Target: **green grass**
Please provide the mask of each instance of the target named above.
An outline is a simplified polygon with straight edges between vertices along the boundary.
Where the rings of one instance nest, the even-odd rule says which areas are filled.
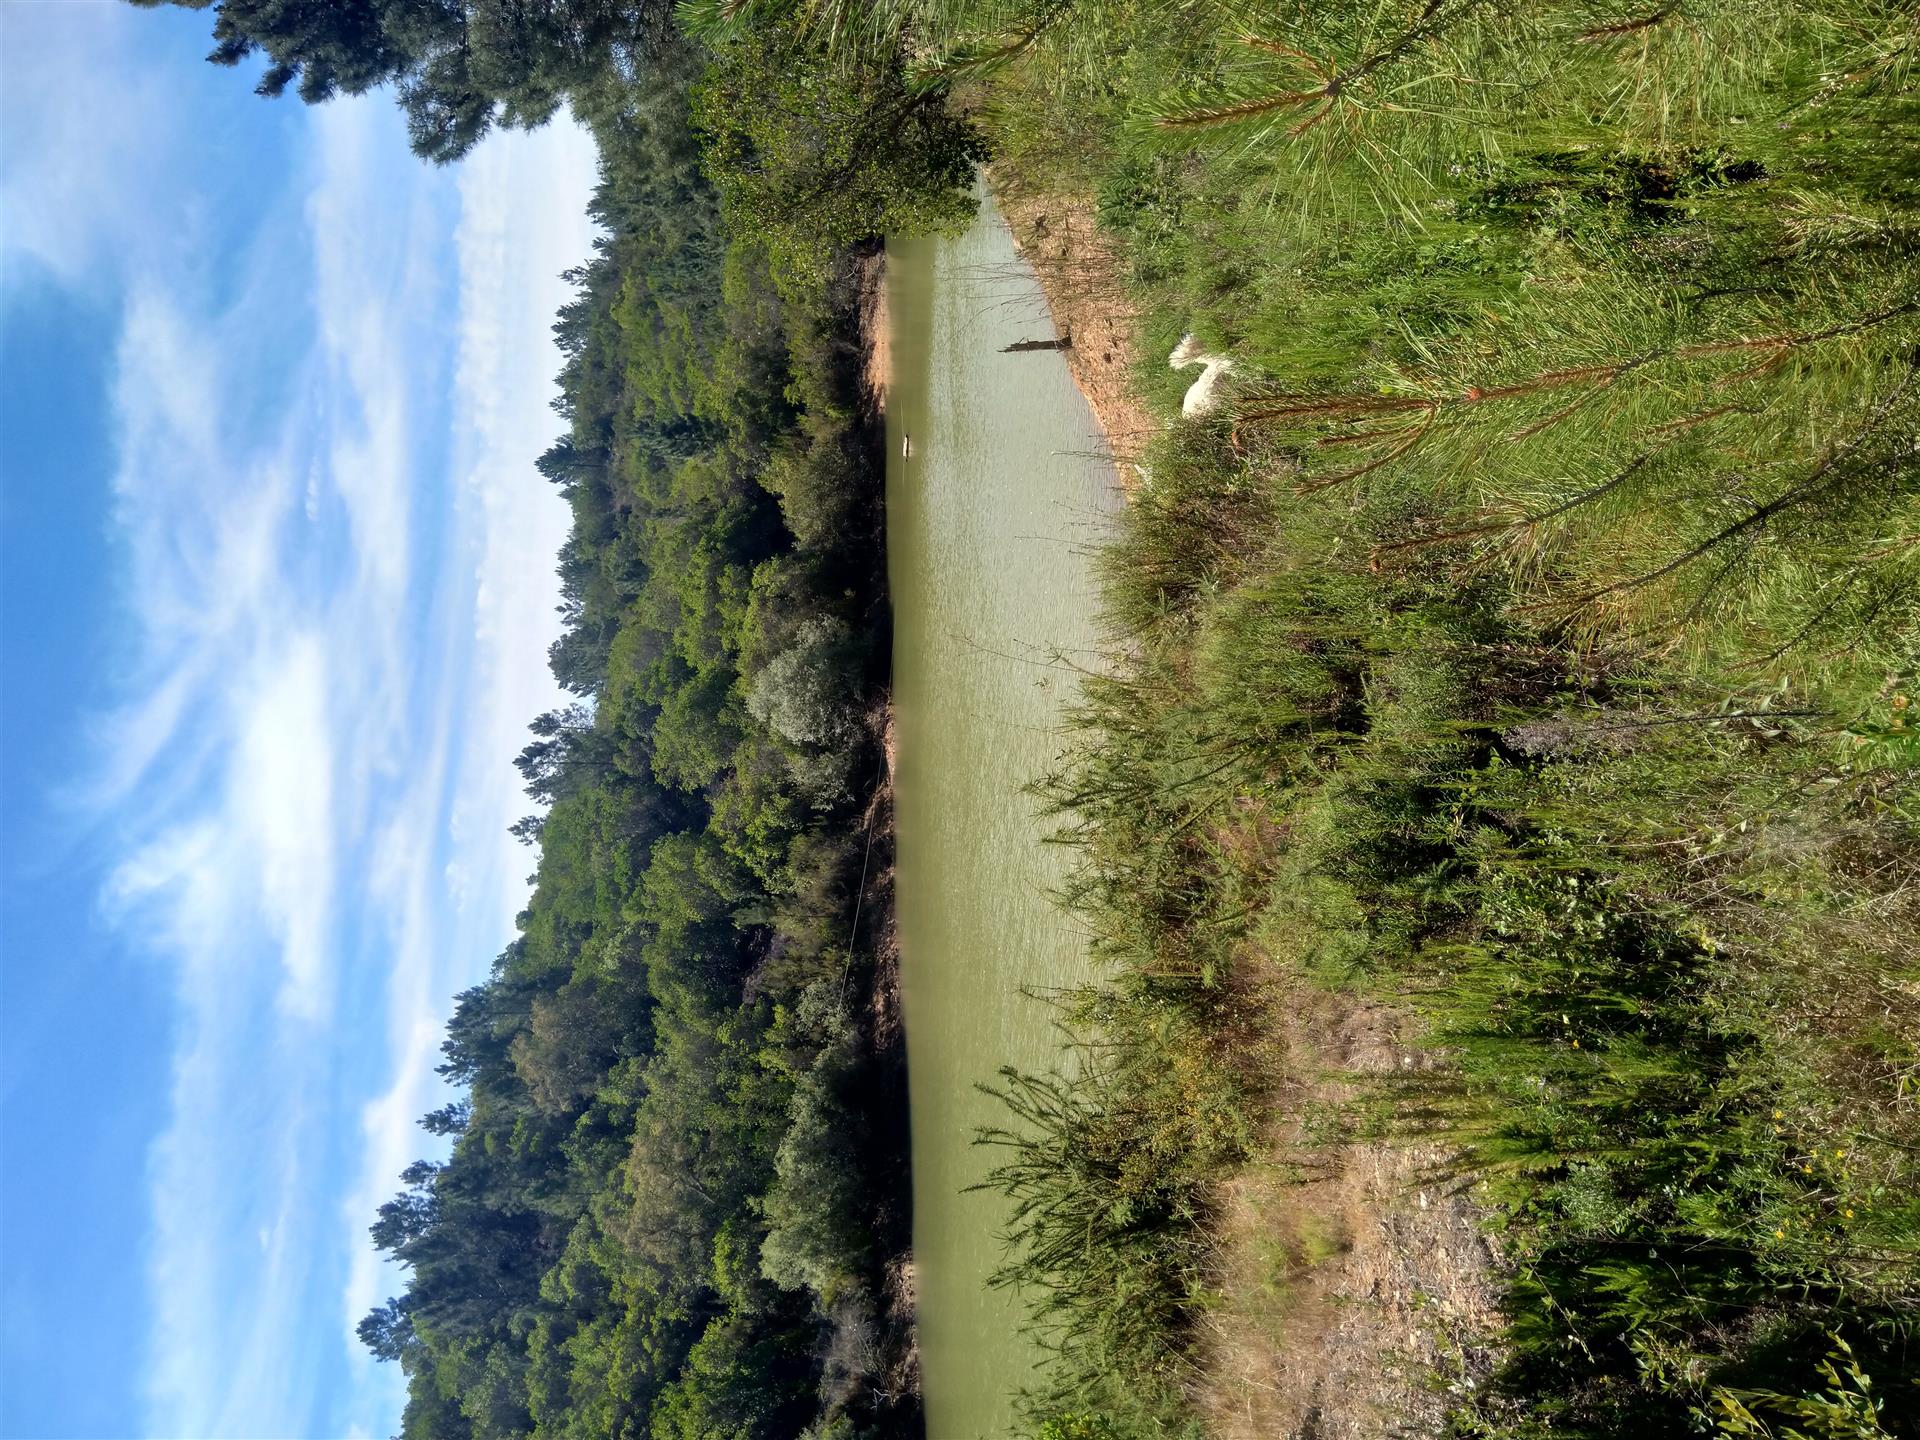
[[[1248,1160],[1269,1100],[1255,962],[1398,1003],[1422,1018],[1453,1063],[1380,1088],[1396,1129],[1448,1141],[1487,1201],[1505,1261],[1506,1359],[1492,1386],[1454,1415],[1460,1434],[1629,1436],[1746,1431],[1729,1395],[1840,1393],[1853,1382],[1819,1369],[1838,1336],[1871,1386],[1887,1434],[1920,1434],[1914,1316],[1920,1309],[1920,807],[1913,703],[1920,660],[1920,291],[1910,13],[1854,0],[1792,5],[1372,4],[1264,10],[1202,3],[1077,5],[969,93],[1007,163],[1093,195],[1130,255],[1151,356],[1190,330],[1240,365],[1228,413],[1162,437],[1106,567],[1112,667],[1088,679],[1076,749],[1048,792],[1085,861],[1071,893],[1111,979],[1071,1007],[1088,1047],[1085,1083],[1021,1099],[1005,1183],[1023,1203],[1025,1245],[1011,1265],[1064,1350],[1057,1405],[1105,1413],[1128,1433],[1174,1433],[1185,1416],[1214,1185]],[[1188,379],[1149,363],[1141,385],[1171,415]],[[1752,1425],[1839,1425],[1826,1418],[1752,1404]]]
[[[1913,949],[1918,858],[1898,774],[1858,763],[1791,692],[1731,699],[1646,660],[1573,653],[1514,627],[1495,583],[1464,583],[1435,560],[1422,575],[1329,564],[1356,517],[1330,524],[1325,499],[1256,486],[1196,463],[1206,445],[1163,462],[1110,562],[1117,623],[1132,624],[1125,671],[1089,682],[1082,749],[1057,786],[1088,857],[1075,894],[1114,978],[1075,1017],[1097,1039],[1093,1082],[1063,1093],[1074,1123],[1029,1109],[1046,1139],[1022,1152],[1031,1241],[1071,1256],[1015,1266],[1066,1326],[1076,1384],[1136,1393],[1143,1376],[1177,1389],[1186,1375],[1185,1328],[1209,1287],[1204,1258],[1210,1185],[1246,1158],[1263,1093],[1248,1037],[1263,1017],[1238,974],[1251,949],[1317,982],[1391,996],[1425,1017],[1453,1066],[1382,1089],[1399,1130],[1449,1139],[1493,1206],[1508,1261],[1509,1363],[1483,1413],[1460,1416],[1465,1433],[1659,1434],[1707,1404],[1713,1387],[1811,1384],[1809,1337],[1843,1332],[1889,1396],[1911,1416],[1909,1319],[1918,1281]],[[1085,1136],[1101,1134],[1128,1165],[1091,1177]],[[1162,583],[1190,553],[1215,555],[1183,594]],[[1101,1268],[1125,1255],[1124,1284]]]

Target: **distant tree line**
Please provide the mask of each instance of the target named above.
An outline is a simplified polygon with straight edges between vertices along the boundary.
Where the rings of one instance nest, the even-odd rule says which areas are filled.
[[[874,1053],[853,1017],[873,983],[869,938],[850,927],[878,758],[873,725],[886,675],[879,465],[861,424],[850,273],[844,263],[800,306],[779,295],[763,246],[730,239],[686,109],[700,59],[662,48],[616,118],[601,121],[605,172],[592,209],[605,233],[557,321],[566,432],[538,464],[571,504],[575,524],[559,560],[565,630],[550,652],[553,672],[580,700],[538,717],[518,762],[530,796],[547,808],[517,828],[540,848],[534,897],[488,982],[460,996],[440,1072],[470,1098],[427,1124],[455,1137],[449,1161],[412,1168],[374,1226],[374,1242],[411,1268],[409,1290],[366,1318],[363,1337],[410,1374],[405,1436],[701,1437],[894,1432],[915,1422],[903,1324],[885,1311],[884,1267],[909,1242],[899,1055]]]
[[[362,1340],[409,1375],[408,1440],[604,1437],[669,1440],[918,1433],[911,1321],[887,1286],[910,1240],[903,1054],[873,1038],[878,964],[860,893],[891,845],[876,798],[889,649],[882,524],[884,470],[863,393],[859,263],[878,233],[963,219],[977,141],[943,106],[906,96],[891,66],[848,70],[805,44],[697,47],[674,34],[665,5],[563,0],[222,0],[213,7],[216,63],[265,62],[260,92],[317,101],[391,84],[408,117],[414,148],[435,162],[459,157],[494,125],[538,125],[568,102],[598,137],[603,171],[590,211],[603,231],[556,322],[564,432],[537,464],[574,512],[559,564],[564,631],[549,653],[554,675],[578,699],[537,718],[517,763],[536,808],[513,832],[538,850],[533,897],[486,981],[458,996],[438,1072],[465,1095],[421,1122],[452,1153],[410,1166],[371,1229],[375,1244],[407,1268],[409,1284],[361,1322]]]
[[[292,92],[311,104],[391,85],[405,113],[414,150],[439,163],[461,157],[496,125],[535,127],[548,121],[568,99],[649,67],[671,36],[670,0],[317,0],[131,0],[135,5],[214,10],[212,62],[232,67],[256,59],[266,64],[256,88],[265,97]]]

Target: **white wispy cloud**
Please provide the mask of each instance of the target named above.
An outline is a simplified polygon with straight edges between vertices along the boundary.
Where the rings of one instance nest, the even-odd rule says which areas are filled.
[[[453,175],[414,162],[389,105],[377,97],[308,111],[281,172],[261,175],[245,222],[187,188],[196,119],[179,86],[146,70],[115,19],[78,33],[64,14],[35,36],[47,59],[30,92],[6,95],[0,268],[110,299],[121,315],[111,400],[119,467],[112,487],[127,654],[122,704],[96,724],[99,764],[71,793],[118,846],[102,906],[125,937],[172,975],[175,1003],[168,1125],[149,1151],[147,1432],[159,1437],[385,1434],[396,1424],[400,1377],[364,1357],[350,1329],[397,1281],[371,1252],[365,1229],[404,1165],[428,1143],[414,1122],[442,1098],[432,1067],[453,992],[483,976],[524,901],[529,857],[504,831],[526,805],[511,767],[528,719],[560,698],[544,666],[558,599],[553,565],[568,513],[531,464],[554,436],[552,314],[565,297],[558,274],[588,254],[592,143],[571,124],[492,139]],[[114,96],[114,104],[74,106],[79,87]]]
[[[107,289],[124,258],[157,241],[152,216],[166,213],[172,232],[197,223],[190,208],[165,204],[165,174],[151,163],[154,152],[177,146],[183,115],[166,104],[168,84],[139,64],[132,45],[137,18],[123,7],[75,5],[64,0],[13,0],[0,8],[0,44],[11,51],[7,84],[0,88],[0,213],[0,291],[44,279],[93,293]],[[115,103],[90,105],[72,103],[90,80],[114,87]],[[84,54],[95,68],[89,78],[71,57]]]
[[[570,524],[570,511],[545,481],[528,484],[529,465],[555,438],[557,425],[550,406],[560,360],[550,332],[557,309],[572,296],[559,275],[587,257],[594,234],[584,210],[598,170],[591,137],[570,126],[533,135],[503,135],[469,162],[460,182],[463,216],[458,237],[462,295],[457,394],[465,425],[453,456],[464,508],[477,533],[473,562],[477,684],[496,701],[470,720],[464,735],[463,770],[483,774],[522,748],[527,720],[565,699],[546,666],[546,650],[557,633],[557,556]],[[499,791],[462,791],[453,813],[454,834],[471,838],[490,862],[476,878],[486,904],[481,921],[509,920],[520,904],[518,892],[499,881],[526,869],[525,851],[502,830],[527,807],[517,795],[502,814]],[[536,567],[522,562],[529,550],[546,560]]]
[[[161,1436],[291,1435],[309,1432],[328,1371],[308,1346],[327,1250],[314,1244],[341,1178],[327,1173],[331,1111],[355,1088],[351,1033],[331,1027],[349,964],[379,960],[355,942],[365,817],[378,803],[365,777],[408,764],[402,716],[408,706],[406,517],[417,487],[402,419],[412,387],[395,388],[384,356],[403,352],[437,317],[400,304],[378,323],[330,333],[246,286],[222,304],[164,265],[129,276],[115,397],[121,470],[114,483],[142,662],[133,700],[107,731],[135,735],[143,765],[114,765],[126,832],[140,841],[111,888],[119,915],[154,936],[153,950],[177,969],[177,1031],[168,1129],[151,1151],[153,1325],[148,1380],[150,1433]],[[284,224],[265,227],[249,248],[312,258],[324,250],[321,232]],[[377,171],[302,165],[320,191],[379,186]],[[265,371],[247,364],[261,323],[279,326],[291,352]],[[388,489],[378,531],[356,522],[354,496]],[[315,274],[315,309],[353,288],[353,277]],[[387,247],[427,249],[439,239],[424,229],[388,233]]]
[[[497,783],[525,740],[526,721],[565,698],[545,666],[546,649],[557,632],[558,585],[553,563],[570,522],[567,509],[531,467],[555,435],[551,404],[559,358],[550,334],[553,315],[569,294],[558,275],[587,256],[593,233],[584,210],[598,167],[590,136],[569,124],[531,135],[498,135],[464,163],[459,183],[459,316],[454,409],[460,421],[450,459],[456,521],[451,556],[468,588],[469,670],[459,734],[448,733],[450,786],[445,862],[434,878],[446,927],[468,947],[454,966],[424,943],[427,881],[417,876],[392,910],[400,920],[388,997],[389,1044],[396,1059],[391,1086],[364,1109],[365,1164],[346,1206],[348,1226],[357,1234],[421,1146],[416,1117],[440,1102],[440,1085],[431,1070],[452,989],[476,978],[474,962],[488,959],[512,933],[512,916],[523,906],[530,856],[506,831],[527,805],[514,786]],[[342,1301],[343,1320],[351,1326],[397,1282],[363,1244],[356,1253]]]

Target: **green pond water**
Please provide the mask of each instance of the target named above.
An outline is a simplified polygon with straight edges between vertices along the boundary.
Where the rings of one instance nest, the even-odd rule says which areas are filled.
[[[976,1089],[1006,1064],[1042,1070],[1063,1060],[1049,1008],[1026,994],[1076,984],[1089,974],[1083,934],[1050,900],[1070,855],[1042,841],[1046,828],[1025,788],[1061,753],[1061,709],[1074,698],[1074,675],[1057,658],[1088,659],[1097,637],[1091,558],[1119,504],[1113,468],[1101,455],[1096,424],[1058,352],[1001,353],[1007,343],[1053,336],[1039,290],[996,212],[984,202],[978,222],[962,237],[904,242],[889,248],[888,546],[895,620],[894,675],[897,733],[897,892],[911,1105],[919,1332],[930,1440],[966,1440],[1009,1433],[1017,1391],[1033,1379],[1038,1356],[1014,1296],[986,1284],[1001,1258],[1006,1206],[997,1194],[974,1192],[996,1153],[972,1142],[978,1128],[1006,1120],[999,1104]]]

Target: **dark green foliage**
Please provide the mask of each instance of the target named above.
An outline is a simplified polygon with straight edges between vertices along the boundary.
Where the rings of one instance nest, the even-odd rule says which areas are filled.
[[[763,236],[777,275],[793,293],[824,283],[835,256],[870,236],[962,225],[973,211],[969,193],[974,166],[986,153],[976,128],[947,108],[940,93],[910,91],[895,53],[831,57],[808,39],[771,28],[745,34],[723,46],[696,96],[694,116],[714,160],[727,216],[738,232]]]
[[[233,67],[257,55],[268,62],[256,91],[272,98],[292,88],[308,104],[391,85],[405,114],[414,151],[438,163],[458,159],[496,125],[534,127],[546,122],[569,99],[585,104],[625,69],[654,61],[671,7],[659,0],[561,0],[551,4],[521,0],[131,0],[135,5],[214,9],[213,62]]]
[[[785,1031],[801,1056],[811,1053],[812,1063],[794,1072],[790,1123],[776,1154],[775,1181],[762,1206],[768,1229],[761,1253],[762,1274],[786,1289],[816,1293],[829,1310],[857,1293],[872,1268],[874,1236],[859,1223],[862,1157],[872,1141],[859,1127],[860,1038],[833,978],[813,982],[800,996]]]

